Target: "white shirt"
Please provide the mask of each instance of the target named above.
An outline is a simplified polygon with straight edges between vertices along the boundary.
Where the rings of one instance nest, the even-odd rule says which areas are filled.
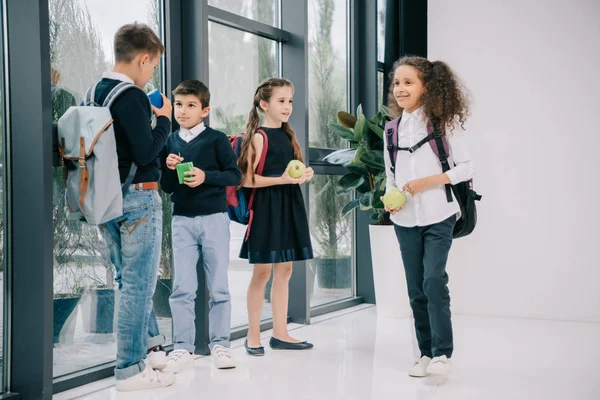
[[[124,74],[112,71],[108,72],[104,72],[102,76],[104,78],[122,81],[123,82],[127,82],[133,84],[134,84],[134,82],[131,78]]]
[[[448,203],[444,184],[429,188],[413,197],[409,193],[404,208],[391,217],[392,222],[403,227],[426,226],[440,222],[455,214],[460,218],[460,210],[456,200]],[[395,186],[400,189],[409,181],[443,173],[442,167],[438,157],[427,142],[412,154],[407,151],[398,151],[395,168],[395,174],[390,171],[390,158],[387,149],[387,138],[384,134],[384,156],[387,177],[386,189]],[[455,165],[446,173],[453,184],[472,179],[474,171],[474,164],[471,160],[463,133],[458,128],[452,133],[447,133],[446,139],[448,143],[450,156],[449,161],[451,166]],[[398,147],[410,147],[416,144],[428,135],[426,117],[421,107],[412,113],[404,112],[398,128]]]
[[[203,122],[202,122],[191,129],[189,129],[189,130],[182,127],[180,129],[179,134],[180,138],[189,143],[191,141],[206,129],[206,128]]]

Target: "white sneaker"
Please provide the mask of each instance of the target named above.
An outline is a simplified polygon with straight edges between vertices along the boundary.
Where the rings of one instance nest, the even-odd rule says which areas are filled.
[[[445,355],[440,357],[434,357],[429,364],[426,370],[428,374],[433,375],[445,375],[449,374],[452,368],[451,361]]]
[[[184,349],[176,349],[171,352],[167,357],[167,365],[164,371],[176,374],[187,369],[194,369],[194,356]]]
[[[145,361],[148,366],[155,370],[164,370],[167,365],[167,361],[166,352],[162,350],[155,350],[148,353]]]
[[[214,358],[216,367],[219,369],[229,369],[236,368],[236,363],[231,354],[230,349],[220,345],[215,345],[211,352]]]
[[[131,391],[167,387],[175,383],[175,376],[172,374],[154,370],[147,365],[146,368],[140,373],[124,380],[117,380],[116,387],[117,391]]]
[[[423,377],[427,376],[427,366],[430,364],[431,360],[430,358],[426,356],[422,356],[420,360],[414,364],[414,365],[409,371],[409,376],[414,377]]]

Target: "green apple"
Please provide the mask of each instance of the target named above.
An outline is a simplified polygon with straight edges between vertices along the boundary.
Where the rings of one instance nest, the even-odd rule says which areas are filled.
[[[399,188],[393,187],[387,190],[383,198],[383,202],[385,206],[387,206],[393,210],[401,208],[405,204],[406,200],[406,195]]]
[[[298,179],[302,177],[304,173],[305,169],[305,164],[298,160],[293,160],[288,163],[289,171],[289,175],[293,178]]]

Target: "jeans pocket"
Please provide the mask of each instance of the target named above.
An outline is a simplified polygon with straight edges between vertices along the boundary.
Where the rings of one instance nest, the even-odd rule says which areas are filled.
[[[121,224],[121,239],[124,244],[128,244],[130,245],[143,243],[147,239],[150,222],[150,206],[140,206],[135,208],[124,211],[124,219]]]

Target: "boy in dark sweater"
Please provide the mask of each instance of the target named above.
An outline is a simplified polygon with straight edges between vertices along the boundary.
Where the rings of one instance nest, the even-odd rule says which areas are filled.
[[[100,226],[100,231],[103,236],[116,271],[116,279],[121,294],[118,311],[116,377],[116,388],[120,391],[141,390],[168,386],[174,383],[175,375],[161,372],[166,366],[166,355],[160,346],[164,343],[164,336],[159,334],[157,322],[153,310],[152,298],[156,285],[162,238],[162,212],[161,199],[158,193],[159,166],[157,159],[169,134],[172,109],[171,101],[163,96],[163,106],[160,110],[151,106],[148,98],[142,90],[132,87],[121,94],[113,103],[110,110],[113,119],[121,183],[125,182],[134,163],[137,169],[123,201],[123,215]],[[143,89],[151,78],[164,50],[161,41],[151,28],[143,24],[134,23],[121,27],[116,34],[114,41],[115,63],[113,71],[104,73],[102,80],[97,84],[94,99],[97,104],[102,104],[112,89],[122,82],[128,82]],[[152,129],[150,121],[152,110],[157,116],[156,128]]]
[[[172,194],[171,198],[174,204],[172,224],[173,252],[174,265],[173,290],[170,300],[173,321],[174,351],[169,354],[165,371],[176,373],[194,366],[195,334],[195,299],[198,286],[196,267],[201,250],[210,296],[209,329],[210,347],[216,366],[221,369],[235,368],[236,364],[229,350],[231,310],[227,271],[229,263],[230,222],[226,210],[226,186],[237,186],[241,180],[241,174],[237,166],[236,158],[228,138],[225,134],[204,125],[203,120],[209,113],[210,92],[204,84],[196,80],[189,80],[181,83],[174,91],[175,117],[181,128],[168,138],[161,157],[166,167],[161,178],[161,187],[166,192]],[[193,171],[186,172],[185,182],[180,185],[176,169],[180,162],[193,162]]]

